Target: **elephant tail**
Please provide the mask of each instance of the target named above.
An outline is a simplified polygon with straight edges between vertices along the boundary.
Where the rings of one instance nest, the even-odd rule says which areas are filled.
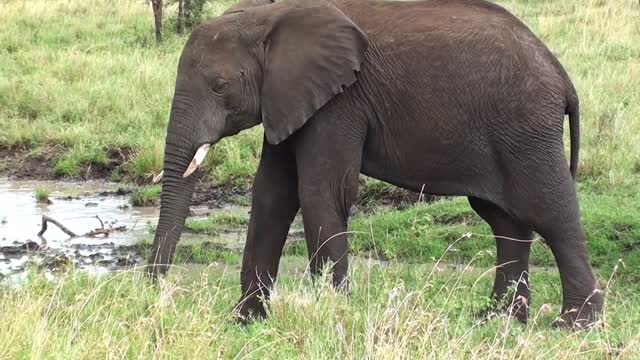
[[[574,93],[573,96],[569,96],[566,108],[565,113],[569,115],[570,146],[570,170],[573,180],[576,181],[578,173],[579,152],[580,144],[580,123],[579,102],[577,97]]]

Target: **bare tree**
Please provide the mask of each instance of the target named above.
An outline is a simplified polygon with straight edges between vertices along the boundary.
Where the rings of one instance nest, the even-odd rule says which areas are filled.
[[[163,41],[162,40],[162,28],[163,6],[163,1],[161,0],[151,0],[154,15],[155,25],[155,30],[156,38],[157,42]]]
[[[184,4],[185,0],[178,0],[178,11],[176,25],[176,30],[178,34],[183,34],[184,26],[183,22],[184,10]]]
[[[177,0],[178,4],[178,12],[176,24],[176,30],[178,34],[183,34],[185,30],[190,31],[201,22],[203,14],[204,6],[207,0]]]

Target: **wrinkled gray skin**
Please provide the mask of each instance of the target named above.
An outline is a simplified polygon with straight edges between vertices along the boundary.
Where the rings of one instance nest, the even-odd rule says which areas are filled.
[[[327,263],[333,263],[334,284],[347,289],[347,222],[351,205],[356,198],[359,173],[416,191],[439,195],[466,195],[473,209],[491,226],[496,237],[498,267],[493,291],[496,300],[502,300],[510,284],[516,283],[516,295],[504,305],[522,321],[526,321],[529,298],[528,267],[532,230],[542,235],[552,249],[560,271],[563,290],[563,307],[558,326],[590,325],[604,303],[588,260],[574,183],[578,159],[579,121],[578,100],[574,87],[560,63],[526,26],[502,8],[481,0],[437,0],[398,2],[340,0],[331,4],[320,1],[285,1],[272,4],[265,0],[244,1],[215,20],[196,29],[190,37],[180,59],[166,142],[161,212],[149,265],[152,277],[167,271],[184,225],[194,187],[194,179],[182,176],[198,148],[262,123],[265,133],[261,160],[253,186],[252,211],[241,272],[242,297],[238,307],[242,319],[265,315],[265,303],[277,272],[282,249],[293,217],[301,209],[313,275]],[[564,152],[563,129],[564,116],[568,113],[571,133],[571,158],[569,166]]]

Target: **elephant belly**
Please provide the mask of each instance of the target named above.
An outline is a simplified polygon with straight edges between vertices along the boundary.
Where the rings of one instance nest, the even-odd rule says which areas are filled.
[[[427,194],[440,195],[455,195],[476,196],[482,194],[489,186],[491,181],[497,181],[490,175],[496,172],[496,162],[490,152],[490,147],[479,137],[464,136],[460,134],[448,134],[447,128],[437,131],[412,128],[413,130],[396,132],[391,138],[367,139],[364,150],[361,172],[366,175],[413,191],[421,191]]]

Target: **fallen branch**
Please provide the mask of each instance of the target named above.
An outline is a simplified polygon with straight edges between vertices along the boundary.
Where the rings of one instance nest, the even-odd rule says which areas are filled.
[[[60,228],[64,233],[73,238],[74,237],[78,237],[78,235],[73,232],[60,223],[54,219],[46,215],[42,215],[42,226],[40,231],[37,236],[42,236],[47,229],[47,224],[50,222]]]
[[[100,219],[98,215],[95,216],[100,223],[101,225],[101,229],[104,229],[104,224],[102,220]]]
[[[114,228],[109,224],[109,229],[105,229],[103,221],[96,215],[96,217],[100,223],[101,228],[97,228],[86,233],[82,235],[78,235],[66,227],[56,220],[46,215],[42,215],[42,226],[38,236],[41,237],[47,230],[49,222],[55,225],[63,231],[64,233],[73,238],[78,237],[95,237],[101,235],[108,237],[112,231],[127,231],[126,226],[121,226]]]
[[[108,237],[110,233],[110,230],[108,229],[94,229],[83,235],[85,237],[95,237],[99,235],[103,235],[106,237]]]

